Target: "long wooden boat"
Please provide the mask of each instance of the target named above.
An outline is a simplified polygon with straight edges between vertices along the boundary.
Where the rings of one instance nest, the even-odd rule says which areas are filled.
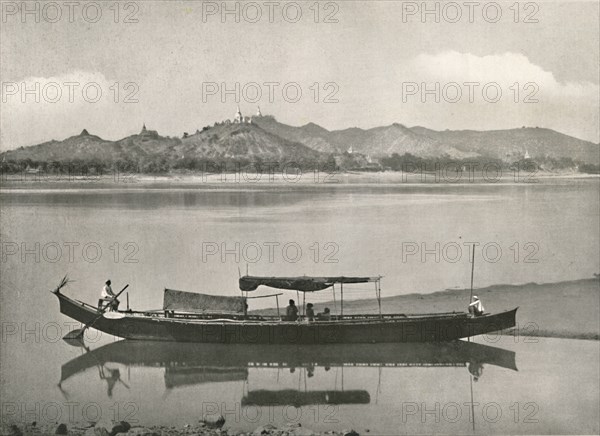
[[[380,302],[379,277],[298,277],[286,278],[245,276],[240,278],[240,288],[247,297],[221,297],[166,289],[163,311],[121,311],[104,313],[98,308],[62,294],[60,286],[53,291],[59,300],[61,313],[86,325],[93,322],[93,328],[121,338],[138,340],[239,344],[300,344],[434,342],[453,341],[459,339],[507,329],[515,326],[517,308],[502,312],[474,317],[465,312],[454,312],[431,314],[363,314],[343,315],[343,311],[326,321],[309,321],[301,318],[293,321],[288,321],[281,317],[246,314],[248,293],[262,285],[274,288],[292,290],[305,293],[318,291],[340,284],[343,297],[343,283],[361,283],[374,282],[377,297]]]

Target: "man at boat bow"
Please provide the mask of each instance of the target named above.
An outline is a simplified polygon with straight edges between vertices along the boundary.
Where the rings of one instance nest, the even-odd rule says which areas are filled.
[[[99,308],[103,307],[103,305],[107,303],[113,299],[116,295],[113,291],[111,287],[111,281],[110,279],[105,282],[105,285],[102,290],[101,297],[99,301]],[[115,299],[111,304],[109,310],[114,311],[118,309],[119,304],[119,300]]]

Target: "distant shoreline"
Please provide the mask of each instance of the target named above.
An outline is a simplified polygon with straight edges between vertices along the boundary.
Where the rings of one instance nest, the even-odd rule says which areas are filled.
[[[95,176],[49,175],[31,173],[11,174],[2,174],[0,180],[0,191],[46,187],[50,188],[69,189],[96,188],[100,189],[125,188],[197,187],[274,186],[296,187],[319,186],[368,185],[453,186],[483,185],[488,186],[500,185],[505,186],[547,184],[557,181],[567,181],[596,180],[600,179],[600,174],[589,174],[566,172],[557,173],[543,172],[532,174],[516,174],[507,172],[499,176],[489,177],[470,177],[467,173],[449,176],[438,173],[409,174],[391,171],[373,172],[365,172],[343,171],[331,173],[306,171],[297,173],[284,174],[238,173],[233,172],[214,174],[191,173],[183,174],[175,173],[158,175],[119,173]]]

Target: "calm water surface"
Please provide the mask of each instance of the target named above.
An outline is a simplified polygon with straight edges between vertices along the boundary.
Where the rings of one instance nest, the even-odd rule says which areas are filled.
[[[3,419],[20,418],[24,420],[43,422],[61,414],[59,421],[66,422],[71,414],[75,421],[103,417],[124,419],[145,424],[173,424],[194,423],[206,412],[223,414],[228,428],[248,431],[265,424],[282,425],[289,421],[319,431],[354,428],[362,434],[409,434],[442,432],[456,434],[489,433],[578,433],[597,433],[599,429],[598,393],[599,343],[592,341],[481,336],[470,343],[449,344],[336,346],[322,348],[213,346],[101,340],[88,345],[88,349],[72,347],[63,342],[34,344],[4,343],[3,373],[11,375],[3,380],[3,403],[16,407],[4,413]]]
[[[96,402],[104,415],[117,412],[122,419],[132,412],[141,423],[194,422],[208,406],[231,412],[226,425],[238,429],[253,429],[262,424],[297,420],[316,430],[355,428],[378,433],[473,433],[469,403],[473,386],[475,432],[544,433],[598,433],[598,342],[541,339],[529,344],[506,337],[494,343],[478,338],[476,342],[496,349],[463,348],[454,352],[396,346],[364,350],[338,350],[334,359],[329,351],[281,350],[258,355],[252,350],[239,350],[235,359],[227,357],[231,351],[198,348],[192,353],[176,349],[149,348],[152,352],[105,338],[87,340],[90,350],[70,346],[59,339],[73,324],[59,313],[56,298],[48,292],[67,273],[73,281],[64,293],[89,302],[95,302],[105,279],[110,278],[118,290],[128,282],[130,305],[135,309],[161,307],[163,287],[236,296],[238,268],[257,275],[382,274],[384,296],[468,286],[470,275],[467,241],[489,246],[487,253],[476,251],[476,287],[502,283],[551,282],[589,277],[598,272],[599,254],[598,184],[596,180],[554,182],[550,184],[499,186],[361,186],[231,189],[147,189],[44,191],[18,190],[0,191],[3,252],[1,282],[2,349],[0,355],[3,404],[31,407],[65,403],[73,400],[81,407]],[[359,287],[344,298],[370,298],[374,290]],[[252,300],[251,309],[273,304],[263,300]],[[329,300],[332,296],[316,294],[313,301]]]

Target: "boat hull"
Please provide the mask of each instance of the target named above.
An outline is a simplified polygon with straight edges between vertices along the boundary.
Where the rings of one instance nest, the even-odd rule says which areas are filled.
[[[268,344],[306,344],[444,342],[515,327],[516,309],[496,314],[473,317],[460,313],[444,315],[383,319],[359,319],[309,323],[272,321],[193,320],[176,318],[166,318],[157,314],[153,316],[146,316],[123,313],[121,318],[108,318],[100,315],[98,310],[57,292],[61,313],[86,325],[96,319],[92,328],[121,338],[139,340],[207,343]]]

